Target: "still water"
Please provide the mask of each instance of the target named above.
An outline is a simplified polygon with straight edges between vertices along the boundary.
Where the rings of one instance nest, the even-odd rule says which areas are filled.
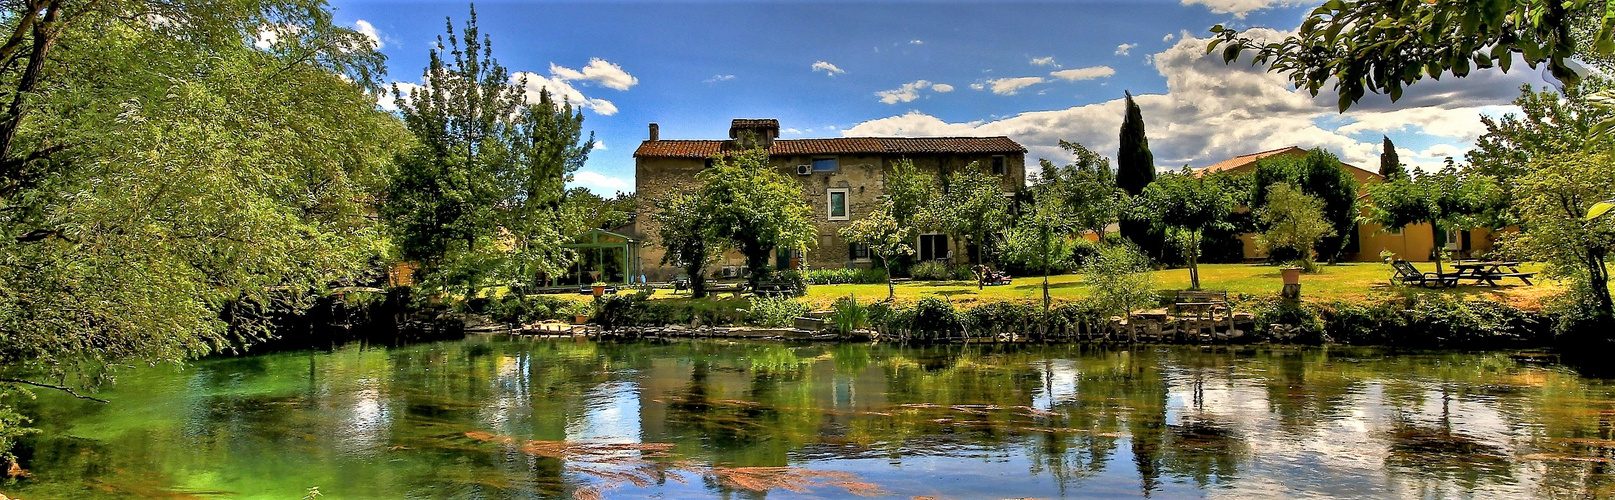
[[[276,353],[125,372],[100,404],[44,393],[27,409],[42,432],[18,453],[31,476],[0,490],[23,499],[180,498],[303,498],[313,488],[328,499],[463,498],[1059,498],[1295,498],[1299,497],[1450,498],[1606,497],[1614,494],[1615,385],[1507,353],[1416,353],[1330,348],[1105,347],[1088,345],[931,347],[725,342],[623,343],[472,337],[464,340],[390,348],[355,345],[329,352]]]

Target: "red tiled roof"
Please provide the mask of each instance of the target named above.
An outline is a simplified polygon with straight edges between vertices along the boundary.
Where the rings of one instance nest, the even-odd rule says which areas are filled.
[[[1006,137],[994,137],[869,138],[859,137],[842,138],[773,140],[768,151],[770,155],[855,154],[865,153],[896,154],[953,153],[1026,153],[1026,148]],[[714,140],[660,140],[643,141],[633,157],[658,157],[701,158],[732,154],[738,150],[731,147],[730,141]]]
[[[1194,171],[1196,176],[1201,176],[1216,172],[1241,170],[1249,167],[1253,167],[1257,161],[1265,158],[1282,155],[1287,156],[1304,156],[1309,152],[1301,148],[1294,146],[1238,156]],[[1379,174],[1347,163],[1340,163],[1349,170],[1355,170],[1361,174],[1354,174],[1355,177],[1369,179],[1382,178]]]
[[[1298,147],[1291,146],[1284,148],[1243,155],[1219,162],[1198,170],[1201,175],[1214,172],[1237,170],[1241,168],[1253,165],[1260,159],[1278,155],[1286,155],[1305,156],[1307,151]]]

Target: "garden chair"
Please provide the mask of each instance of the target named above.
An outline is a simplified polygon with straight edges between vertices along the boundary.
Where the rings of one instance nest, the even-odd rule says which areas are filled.
[[[1409,262],[1404,260],[1393,260],[1392,265],[1395,272],[1390,281],[1394,285],[1415,285],[1427,288],[1450,287],[1456,286],[1459,278],[1458,274],[1444,274],[1421,272]]]

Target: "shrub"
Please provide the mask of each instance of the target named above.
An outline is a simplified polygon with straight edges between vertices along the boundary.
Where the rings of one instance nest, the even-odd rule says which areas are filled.
[[[804,315],[808,310],[808,306],[794,299],[783,297],[776,298],[760,297],[752,297],[747,312],[747,320],[752,325],[771,328],[782,328],[791,326],[795,318]]]
[[[1084,264],[1099,252],[1099,244],[1086,238],[1078,238],[1072,241],[1071,253],[1071,262],[1073,266],[1079,267]]]
[[[992,302],[973,307],[963,312],[960,316],[973,335],[980,335],[993,332],[1012,332],[1025,333],[1036,330],[1041,317],[1041,310],[1029,304],[1004,302]]]
[[[855,330],[868,327],[870,318],[870,311],[868,306],[859,304],[854,296],[839,298],[835,303],[830,319],[841,335],[849,335]]]
[[[812,285],[860,284],[885,284],[887,280],[886,272],[878,267],[868,269],[823,269],[806,271],[802,274],[805,282]]]
[[[930,334],[946,334],[959,331],[963,323],[959,314],[951,303],[935,296],[926,296],[919,301],[910,310],[912,318],[908,328],[921,335]]]
[[[910,273],[914,280],[923,281],[942,281],[952,279],[953,274],[946,262],[938,261],[924,261],[912,267]]]
[[[968,266],[958,266],[951,269],[951,278],[956,281],[975,281],[976,279],[974,271]]]

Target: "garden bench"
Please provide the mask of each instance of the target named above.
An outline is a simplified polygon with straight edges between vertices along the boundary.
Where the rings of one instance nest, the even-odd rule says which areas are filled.
[[[1226,291],[1204,291],[1184,290],[1177,292],[1169,312],[1176,321],[1175,328],[1170,332],[1162,333],[1183,334],[1186,338],[1190,330],[1203,339],[1209,339],[1209,337],[1201,332],[1209,328],[1211,334],[1215,334],[1218,325],[1226,323],[1230,335],[1234,333],[1233,314],[1229,305]]]
[[[753,291],[754,295],[768,297],[785,297],[794,296],[800,293],[795,284],[788,281],[766,281],[759,282]]]
[[[1460,276],[1456,274],[1442,274],[1421,272],[1409,262],[1404,260],[1393,260],[1392,265],[1395,272],[1390,281],[1394,285],[1416,285],[1428,288],[1445,287],[1451,287],[1456,286]]]

